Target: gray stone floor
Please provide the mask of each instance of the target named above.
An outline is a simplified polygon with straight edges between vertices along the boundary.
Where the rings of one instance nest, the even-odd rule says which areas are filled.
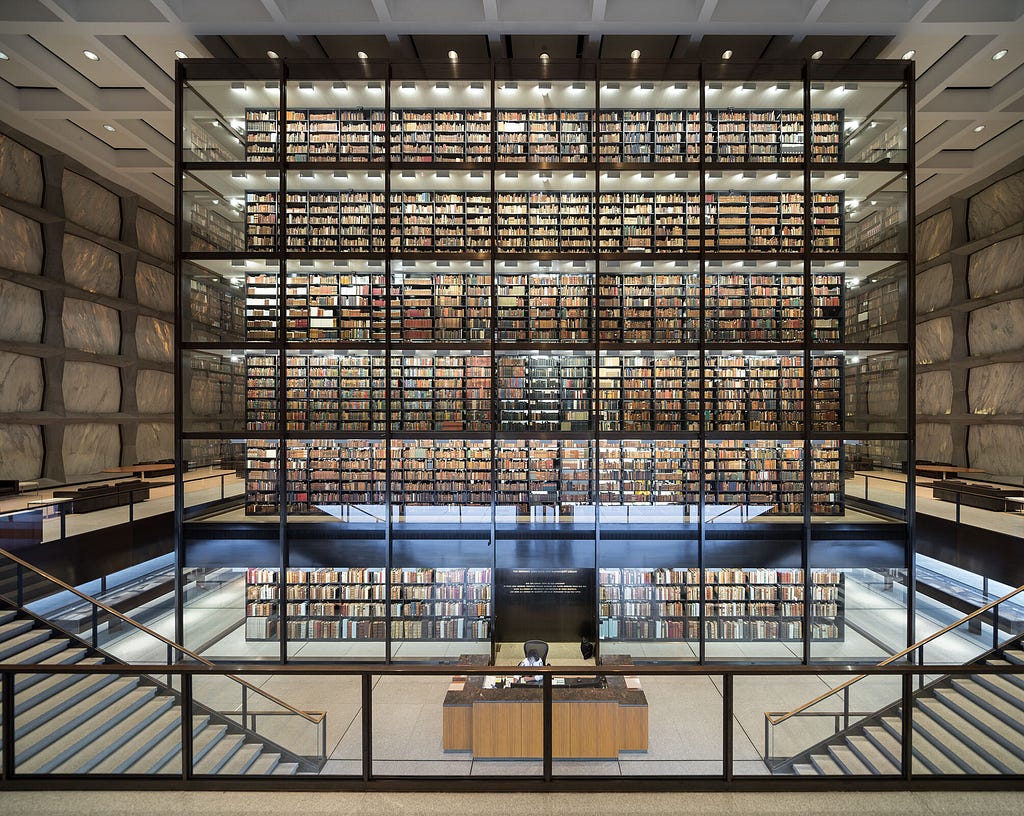
[[[509,816],[681,816],[692,814],[703,816],[828,816],[844,814],[863,816],[936,816],[943,813],[964,816],[1015,816],[1024,810],[1024,794],[1008,792],[968,792],[725,794],[697,793],[669,794],[446,794],[400,793],[370,794],[348,793],[181,793],[103,792],[9,792],[2,794],[3,811],[10,816],[134,816],[163,812],[186,816],[234,816],[241,813],[286,815],[297,814],[373,814],[380,816],[475,816],[496,812]]]

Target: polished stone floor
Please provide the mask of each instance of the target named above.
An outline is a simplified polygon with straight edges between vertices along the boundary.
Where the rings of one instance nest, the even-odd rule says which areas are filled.
[[[235,816],[242,813],[287,816],[294,814],[374,814],[378,816],[475,816],[497,812],[509,816],[698,816],[834,816],[853,814],[860,816],[936,816],[955,813],[961,816],[1014,816],[1024,811],[1024,794],[1009,792],[803,793],[769,794],[715,794],[711,793],[649,794],[554,793],[550,794],[298,793],[235,793],[231,792],[163,793],[101,791],[97,792],[0,793],[3,811],[11,816],[142,816],[163,811],[181,816]]]

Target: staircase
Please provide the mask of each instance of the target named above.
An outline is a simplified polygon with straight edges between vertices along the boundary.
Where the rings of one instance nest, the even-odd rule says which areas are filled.
[[[1024,774],[1024,675],[961,675],[939,679],[914,694],[912,716],[913,730],[912,749],[914,774]],[[775,768],[772,773],[805,776],[831,776],[899,774],[902,743],[902,706],[896,705],[883,710]],[[982,662],[989,665],[1024,664],[1024,651],[1018,638],[1014,644],[996,652]]]
[[[16,676],[14,702],[16,771],[23,774],[181,774],[181,702],[179,693],[149,677],[135,675],[55,675],[43,673]],[[195,774],[297,775],[303,761],[223,716],[196,706],[192,722],[193,766]],[[34,618],[16,611],[0,609],[0,664],[94,665],[113,661],[48,628]]]

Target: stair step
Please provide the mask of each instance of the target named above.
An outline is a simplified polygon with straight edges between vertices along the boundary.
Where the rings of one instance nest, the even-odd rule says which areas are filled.
[[[112,688],[119,679],[116,675],[88,675],[78,676],[70,675],[71,682],[50,694],[36,693],[34,688],[31,694],[16,695],[15,700],[16,711],[23,704],[26,712],[15,720],[15,736],[20,748],[24,744],[23,740],[35,730],[62,717],[74,707],[91,698],[105,688]]]
[[[211,775],[219,773],[224,766],[231,760],[244,743],[244,736],[236,734],[226,734],[199,760],[194,763],[195,773]]]
[[[12,619],[0,625],[0,644],[18,635],[28,631],[34,627],[35,623],[32,619]]]
[[[829,746],[828,751],[831,758],[841,769],[843,773],[850,775],[872,775],[872,770],[866,765],[865,765],[851,749],[849,745],[842,744],[840,745]]]
[[[1024,773],[1024,760],[1005,747],[981,727],[965,718],[938,699],[923,699],[918,701],[918,708],[948,732],[958,745],[957,750],[968,749],[972,754],[981,758],[987,767],[981,768],[968,758],[969,764],[978,772],[983,773],[994,772],[1006,774]]]
[[[117,752],[126,744],[147,736],[151,741],[157,732],[151,727],[174,705],[173,697],[156,695],[154,690],[154,695],[141,706],[119,722],[117,726],[110,728],[79,751],[59,762],[51,763],[51,767],[44,772],[67,773],[85,773],[100,762]]]
[[[87,657],[88,651],[83,647],[75,647],[66,649],[61,652],[37,661],[40,665],[70,665],[74,664],[91,665],[97,665],[104,662],[103,658],[97,657]],[[16,694],[24,691],[33,686],[39,688],[46,684],[70,677],[74,678],[77,675],[64,675],[45,673],[38,674],[21,674],[16,677],[14,688]]]
[[[1000,675],[999,678],[1015,685],[1019,688],[1024,689],[1024,674],[1017,675],[1010,674],[1006,675]],[[1017,665],[1014,661],[994,659],[987,660],[985,665],[1002,666],[1012,666]]]
[[[936,699],[965,719],[984,731],[993,739],[1020,758],[1024,760],[1024,745],[1021,741],[1021,734],[1002,718],[995,715],[956,689],[936,689]]]
[[[946,728],[942,722],[928,715],[928,711],[915,704],[913,712],[914,746],[926,754],[930,746],[951,762],[956,769],[950,773],[984,774],[998,773],[1001,771],[972,749],[970,745],[959,739]]]
[[[850,748],[857,756],[864,766],[869,769],[869,773],[877,775],[899,774],[899,766],[893,763],[883,751],[865,735],[855,735],[847,737],[847,742]]]
[[[297,775],[299,767],[297,763],[278,763],[271,774],[275,775]]]
[[[177,731],[167,735],[145,754],[137,759],[123,762],[109,772],[118,774],[147,774],[172,773],[181,775],[181,749],[180,716],[179,711]],[[209,716],[195,716],[193,720],[193,741],[195,742],[209,723]],[[95,769],[101,773],[109,770],[105,762]]]
[[[915,761],[913,771],[919,773],[923,772],[937,774],[957,774],[962,773],[958,766],[929,741],[920,737],[912,740],[912,750]],[[883,725],[894,738],[901,733],[902,721],[897,717],[886,717],[881,720]],[[923,766],[924,771],[918,766]]]
[[[6,625],[16,618],[16,612],[13,610],[0,610],[0,626]]]
[[[960,692],[1024,736],[1024,723],[1021,706],[1016,705],[994,690],[987,684],[980,683],[976,677],[953,680],[953,688]]]
[[[193,738],[193,768],[224,738],[227,733],[227,726],[208,722]]]
[[[1012,663],[1019,664],[1024,664],[1024,650],[1020,649],[1013,649],[1011,650],[1006,650],[1002,653],[1005,660]]]
[[[67,639],[51,637],[28,646],[23,650],[7,658],[6,662],[14,664],[20,663],[29,664],[42,663],[48,658],[58,653],[69,649],[70,643]]]
[[[155,686],[137,686],[100,713],[84,722],[81,727],[46,745],[29,758],[22,758],[19,768],[28,773],[49,773],[79,753],[102,741],[112,729],[127,739],[134,734],[134,725],[138,716],[145,723],[146,715],[142,713],[156,694]]]
[[[77,772],[104,773],[119,773],[118,768],[133,765],[163,742],[169,736],[174,735],[180,741],[181,713],[173,698],[165,697],[169,705],[148,727],[105,756],[96,758],[78,769]]]
[[[898,773],[901,766],[902,746],[900,738],[881,725],[869,726],[864,729],[864,734],[876,749],[885,757]]]
[[[831,776],[840,775],[844,775],[843,769],[829,756],[825,754],[815,754],[810,757],[810,761],[819,774]]]
[[[260,754],[244,773],[247,775],[269,775],[274,773],[280,762],[280,754],[275,753],[263,752],[261,747]]]
[[[240,775],[245,774],[252,765],[259,757],[263,750],[263,746],[259,744],[251,742],[244,742],[242,746],[236,751],[233,754],[229,761],[222,766],[218,773],[222,775],[230,775],[228,774]]]
[[[11,637],[0,642],[0,663],[15,663],[12,657],[26,650],[30,647],[50,639],[51,635],[49,631],[41,629],[31,629],[32,622],[28,621],[26,629]]]

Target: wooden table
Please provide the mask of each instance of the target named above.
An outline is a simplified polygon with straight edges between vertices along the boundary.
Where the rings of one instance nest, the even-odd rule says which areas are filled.
[[[538,687],[486,688],[483,675],[455,677],[446,695],[443,708],[443,750],[470,752],[474,759],[540,759],[543,755],[543,712],[542,689]],[[552,691],[552,756],[557,759],[617,759],[620,752],[646,752],[648,748],[648,707],[646,697],[636,677],[607,676],[607,685],[600,688],[573,688],[555,685]]]
[[[141,478],[145,478],[147,474],[157,471],[168,471],[173,472],[174,468],[173,464],[150,464],[146,465],[138,465],[122,466],[104,469],[102,473],[130,474]]]
[[[920,472],[926,475],[933,473],[937,474],[943,478],[955,477],[960,474],[979,473],[987,472],[981,469],[948,465],[921,464],[915,466],[915,471]]]

